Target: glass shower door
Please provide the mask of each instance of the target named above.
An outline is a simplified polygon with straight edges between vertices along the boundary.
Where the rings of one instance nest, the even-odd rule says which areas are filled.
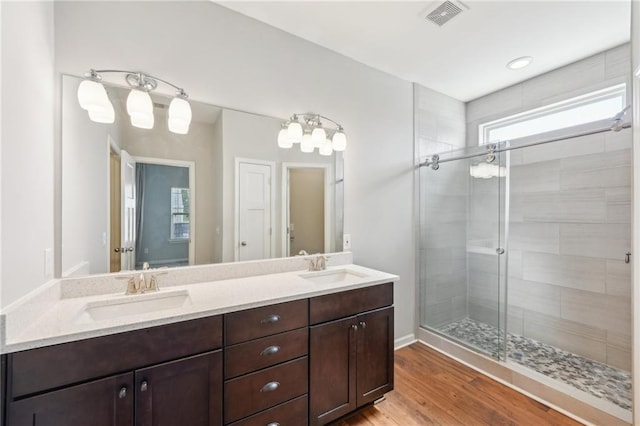
[[[421,326],[449,337],[464,345],[491,356],[502,359],[505,351],[505,289],[504,282],[506,263],[505,231],[506,195],[507,186],[505,154],[496,153],[488,154],[484,146],[476,156],[449,161],[448,158],[473,155],[469,151],[461,150],[441,155],[437,169],[429,165],[420,168],[420,250]]]

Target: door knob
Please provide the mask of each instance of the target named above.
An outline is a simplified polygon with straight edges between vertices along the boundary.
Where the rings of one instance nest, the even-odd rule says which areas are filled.
[[[247,246],[247,242],[246,241],[242,241],[241,244],[242,247]]]

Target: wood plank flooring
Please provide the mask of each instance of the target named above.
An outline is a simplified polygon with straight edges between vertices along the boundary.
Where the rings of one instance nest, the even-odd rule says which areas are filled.
[[[469,368],[421,344],[417,343],[395,352],[395,390],[387,394],[385,400],[347,419],[335,422],[333,426],[395,426],[460,425],[470,426],[483,425],[529,425],[533,426],[552,425],[580,425],[576,421]]]

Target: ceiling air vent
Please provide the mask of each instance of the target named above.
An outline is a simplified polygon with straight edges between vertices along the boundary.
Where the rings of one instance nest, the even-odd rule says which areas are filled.
[[[461,2],[453,0],[449,0],[438,4],[426,14],[425,19],[426,19],[438,25],[438,26],[442,26],[456,16],[465,10],[470,9],[466,5]]]

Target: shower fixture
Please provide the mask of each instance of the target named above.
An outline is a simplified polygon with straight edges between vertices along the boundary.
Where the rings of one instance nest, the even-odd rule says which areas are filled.
[[[102,123],[115,123],[115,112],[112,104],[102,83],[102,73],[117,73],[125,75],[125,81],[132,89],[127,98],[126,107],[132,126],[144,129],[150,129],[154,127],[153,103],[149,93],[158,87],[158,81],[176,89],[176,94],[169,106],[168,115],[168,127],[171,132],[178,134],[188,134],[192,113],[191,108],[187,100],[188,96],[184,89],[162,79],[141,72],[117,70],[96,70],[92,69],[85,75],[85,79],[79,84],[77,96],[80,106],[87,111],[90,119],[95,122]]]
[[[347,142],[343,127],[333,120],[329,118],[316,113],[309,113],[299,114],[293,114],[288,120],[282,123],[277,139],[279,148],[287,149],[292,148],[294,144],[300,144],[300,150],[305,153],[312,153],[317,147],[319,150],[319,154],[325,156],[329,156],[335,151],[345,151]],[[333,129],[324,127],[321,119],[331,122],[337,128]]]

